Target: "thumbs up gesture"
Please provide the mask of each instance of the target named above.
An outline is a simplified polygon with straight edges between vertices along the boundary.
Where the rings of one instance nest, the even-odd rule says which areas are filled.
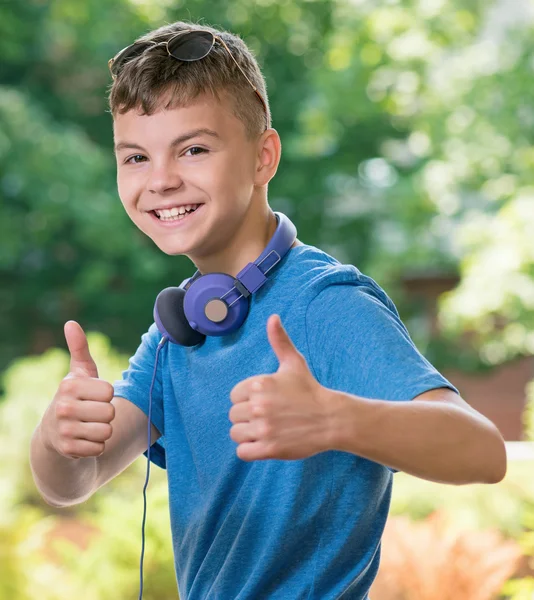
[[[61,382],[51,403],[44,414],[41,424],[41,433],[44,444],[67,458],[94,457],[99,456],[103,453],[106,441],[112,436],[112,421],[115,415],[115,408],[111,402],[114,395],[114,390],[111,384],[98,378],[98,372],[96,364],[91,356],[86,336],[81,326],[76,321],[68,321],[63,328],[71,357],[70,364],[70,371]]]
[[[71,357],[70,364],[70,371],[67,377],[71,377],[75,375],[82,377],[98,378],[98,371],[97,366],[90,353],[86,336],[81,326],[75,321],[68,321],[64,327],[65,336]]]
[[[304,357],[296,348],[282,325],[278,315],[271,315],[267,322],[267,333],[269,342],[279,362],[277,373],[250,377],[238,383],[232,390],[230,396],[233,405],[229,412],[229,419],[234,424],[230,430],[230,438],[239,444],[236,451],[238,457],[246,461],[265,459],[302,459],[330,449],[331,425],[331,407],[328,401],[328,389],[318,383],[310,371]]]

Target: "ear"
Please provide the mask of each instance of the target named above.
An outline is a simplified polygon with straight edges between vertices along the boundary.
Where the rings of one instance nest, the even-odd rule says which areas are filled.
[[[281,141],[278,132],[273,128],[268,128],[260,137],[257,144],[257,153],[256,170],[254,184],[261,187],[267,185],[276,173],[281,157]]]

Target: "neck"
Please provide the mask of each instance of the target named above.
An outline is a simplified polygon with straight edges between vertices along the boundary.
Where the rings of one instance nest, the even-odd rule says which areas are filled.
[[[277,220],[274,213],[266,202],[258,204],[262,208],[247,211],[241,223],[239,223],[236,232],[229,236],[230,241],[219,251],[210,253],[209,255],[190,257],[198,270],[203,274],[218,272],[225,273],[234,277],[249,263],[255,261],[265,249],[275,232],[277,225]],[[292,247],[302,245],[300,241],[296,240]]]

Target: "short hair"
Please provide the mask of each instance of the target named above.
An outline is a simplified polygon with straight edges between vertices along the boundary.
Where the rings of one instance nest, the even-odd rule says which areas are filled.
[[[226,92],[231,100],[233,114],[244,123],[246,138],[252,141],[271,126],[271,116],[264,77],[253,53],[239,36],[226,31],[220,31],[212,27],[184,21],[177,21],[154,30],[137,38],[136,42],[148,41],[165,42],[178,32],[188,29],[198,29],[210,32],[222,38],[238,63],[264,99],[268,111],[265,111],[259,98],[222,45],[216,41],[212,50],[204,59],[185,63],[169,56],[164,45],[151,46],[140,55],[126,62],[109,89],[108,103],[112,116],[125,113],[132,109],[137,109],[144,115],[151,115],[160,108],[171,109],[190,105],[199,94],[210,93],[220,102],[220,92]],[[162,101],[170,91],[170,100],[163,108]]]

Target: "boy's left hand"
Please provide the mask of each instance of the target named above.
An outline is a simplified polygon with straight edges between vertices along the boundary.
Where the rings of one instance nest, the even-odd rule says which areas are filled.
[[[310,371],[304,357],[296,348],[282,325],[278,315],[271,315],[267,322],[268,339],[279,361],[279,367],[277,373],[254,376],[239,382],[232,390],[230,396],[233,405],[229,412],[230,421],[235,424],[230,429],[230,438],[239,444],[236,451],[238,457],[246,461],[265,459],[302,459],[329,449],[331,423],[331,409],[328,390],[317,381]]]

